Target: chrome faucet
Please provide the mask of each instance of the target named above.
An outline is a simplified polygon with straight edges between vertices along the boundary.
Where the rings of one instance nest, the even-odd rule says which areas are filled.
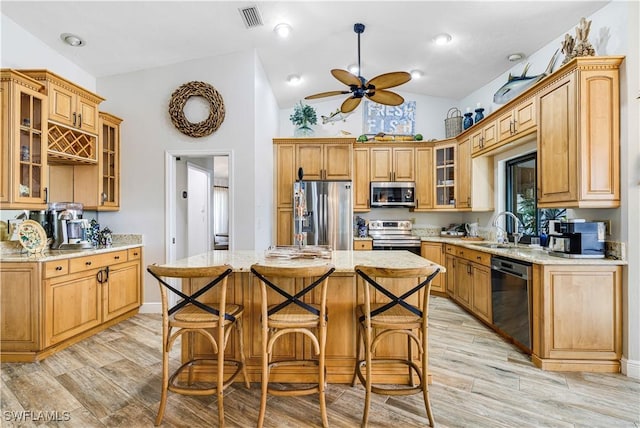
[[[511,216],[514,220],[515,232],[512,233],[514,240],[514,245],[517,246],[523,234],[519,232],[521,226],[524,231],[524,226],[520,219],[510,211],[504,211],[499,213],[494,217],[493,226],[494,227],[503,231],[506,236],[507,231],[503,228],[498,225],[498,219],[502,216]]]

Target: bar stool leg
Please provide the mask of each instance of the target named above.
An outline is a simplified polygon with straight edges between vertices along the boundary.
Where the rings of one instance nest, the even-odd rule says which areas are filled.
[[[372,387],[372,361],[371,348],[372,334],[371,330],[367,328],[364,333],[365,341],[365,359],[366,369],[365,400],[362,423],[363,428],[367,426],[370,406],[371,401]]]
[[[363,358],[362,355],[364,351],[363,348],[362,337],[361,326],[358,322],[357,329],[357,351],[355,364],[354,371],[351,383],[351,386],[354,387],[356,383],[357,379],[357,374],[359,363],[359,361]]]
[[[325,361],[326,354],[325,350],[326,346],[326,322],[322,320],[318,331],[320,338],[319,372],[319,378],[318,380],[320,408],[323,426],[325,428],[329,427],[328,421],[326,404],[325,389],[326,391],[325,372],[326,368]]]
[[[257,427],[262,428],[264,423],[264,419],[266,411],[266,405],[268,389],[269,377],[269,367],[270,355],[267,354],[269,337],[268,336],[268,331],[263,325],[262,334],[262,368],[261,391],[261,397],[259,417]],[[266,321],[262,322],[266,324]]]
[[[167,348],[168,341],[167,337],[163,337],[163,358],[162,381],[162,385],[161,398],[157,416],[155,422],[155,427],[161,424],[165,411],[168,392],[169,366],[169,352]]]
[[[250,389],[249,379],[247,374],[246,363],[244,345],[244,337],[243,330],[242,317],[238,317],[236,320],[236,327],[239,338],[240,356],[242,367],[242,371],[245,383],[246,389]]]

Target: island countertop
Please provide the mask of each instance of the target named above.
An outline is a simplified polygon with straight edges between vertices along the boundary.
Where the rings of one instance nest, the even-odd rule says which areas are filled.
[[[297,266],[320,265],[330,263],[335,266],[336,272],[353,273],[355,265],[364,265],[386,267],[400,267],[411,268],[425,266],[437,266],[444,273],[444,267],[408,251],[360,251],[338,250],[332,251],[331,258],[299,259],[288,259],[265,257],[265,251],[249,250],[237,250],[233,251],[219,250],[214,250],[172,262],[164,265],[174,267],[200,267],[224,264],[228,264],[232,266],[234,272],[249,272],[252,264],[257,263],[276,266]]]

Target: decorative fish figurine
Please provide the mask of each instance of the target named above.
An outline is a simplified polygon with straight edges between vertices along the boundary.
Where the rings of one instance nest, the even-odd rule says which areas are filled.
[[[526,76],[530,64],[527,64],[521,76],[513,76],[509,73],[508,81],[494,94],[493,102],[497,104],[504,104],[511,100],[553,72],[553,68],[558,58],[559,50],[556,50],[545,71],[541,74],[534,76]]]
[[[352,112],[344,113],[339,110],[341,109],[337,109],[336,111],[332,113],[328,116],[321,115],[322,122],[323,124],[332,123],[340,121],[340,120],[345,121],[348,116],[352,114]]]

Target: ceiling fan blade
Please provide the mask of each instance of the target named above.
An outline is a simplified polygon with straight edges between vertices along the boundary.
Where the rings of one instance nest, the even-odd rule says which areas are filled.
[[[329,92],[324,92],[315,94],[308,96],[305,97],[305,99],[314,99],[333,96],[338,95],[348,94],[351,92],[349,91],[327,91]]]
[[[367,86],[375,86],[376,89],[385,89],[390,88],[404,84],[411,80],[411,75],[406,72],[390,72],[377,76],[373,78],[368,82]]]
[[[394,106],[402,104],[404,101],[403,97],[393,92],[384,90],[378,90],[376,89],[374,93],[370,95],[367,92],[366,97],[373,101],[381,104]]]
[[[332,69],[331,74],[338,80],[346,85],[350,86],[353,85],[357,86],[361,86],[362,84],[361,80],[356,76],[345,70],[337,69]]]
[[[342,105],[340,109],[342,113],[347,113],[352,111],[358,106],[361,101],[361,98],[357,98],[351,97],[345,100]]]

